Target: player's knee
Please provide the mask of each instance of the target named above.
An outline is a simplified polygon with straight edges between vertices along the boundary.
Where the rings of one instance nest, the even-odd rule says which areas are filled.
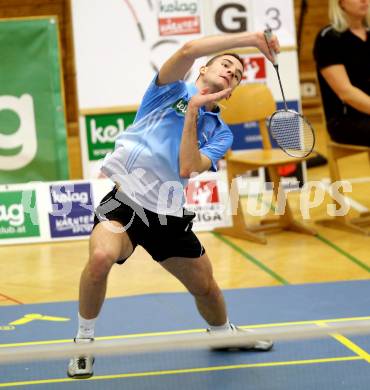
[[[114,257],[109,251],[102,249],[96,248],[91,254],[89,264],[89,269],[90,275],[94,281],[99,281],[105,278],[108,274],[114,262]]]

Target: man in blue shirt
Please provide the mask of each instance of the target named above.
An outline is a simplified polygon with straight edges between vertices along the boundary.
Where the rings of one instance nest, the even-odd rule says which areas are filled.
[[[133,125],[118,136],[114,153],[106,157],[102,167],[102,171],[120,185],[122,191],[130,198],[145,209],[159,214],[183,216],[182,208],[184,201],[183,195],[190,171],[182,172],[183,166],[179,159],[183,136],[184,124],[189,102],[198,92],[197,86],[193,84],[186,84],[181,80],[163,85],[156,84],[160,76],[155,76],[144,96]],[[198,151],[188,156],[184,155],[185,169],[198,169],[202,171],[208,168],[216,170],[218,161],[232,145],[232,133],[220,118],[218,108],[208,111],[202,106],[197,109],[197,117],[196,144],[191,145]],[[238,68],[235,77],[236,82],[241,78],[242,64],[238,58],[233,55],[226,55],[219,59],[224,65],[225,78],[229,77],[226,73],[226,66],[231,65],[234,60]],[[188,159],[197,163],[196,157],[201,158],[200,166],[190,166],[186,165]],[[221,78],[224,83],[228,82]]]
[[[109,271],[115,263],[122,264],[133,252],[136,246],[140,245],[170,273],[180,280],[194,297],[199,312],[208,324],[210,333],[240,331],[228,319],[223,295],[212,275],[211,263],[203,247],[191,229],[194,214],[184,209],[184,188],[189,177],[211,169],[216,170],[218,161],[232,144],[232,133],[220,118],[217,103],[220,99],[228,98],[241,81],[244,63],[237,55],[230,53],[215,55],[201,70],[195,84],[187,84],[182,81],[197,58],[235,48],[256,47],[271,61],[270,49],[279,52],[279,44],[275,35],[267,45],[263,32],[246,33],[207,37],[188,42],[167,60],[153,80],[144,96],[133,125],[117,138],[115,151],[103,161],[102,171],[116,183],[115,188],[105,196],[96,211],[94,227],[90,240],[90,253],[89,260],[81,276],[79,310],[79,327],[75,342],[88,343],[93,341],[96,320],[104,300]],[[93,356],[76,356],[69,361],[68,374],[71,378],[87,378],[93,375]],[[265,351],[272,349],[272,341],[258,341],[246,344],[242,349]]]

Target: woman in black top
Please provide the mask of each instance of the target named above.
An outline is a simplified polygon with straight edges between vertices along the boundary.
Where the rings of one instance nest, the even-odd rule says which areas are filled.
[[[315,41],[314,52],[328,130],[333,140],[339,143],[343,143],[370,146],[370,15],[369,0],[329,0],[329,16],[331,24],[320,31]]]

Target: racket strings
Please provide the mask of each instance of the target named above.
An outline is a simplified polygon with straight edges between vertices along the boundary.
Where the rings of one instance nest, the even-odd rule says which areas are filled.
[[[311,152],[314,146],[315,140],[313,129],[307,120],[297,112],[289,110],[280,110],[275,112],[270,119],[269,128],[272,136],[283,150],[290,155],[296,157],[305,157]]]

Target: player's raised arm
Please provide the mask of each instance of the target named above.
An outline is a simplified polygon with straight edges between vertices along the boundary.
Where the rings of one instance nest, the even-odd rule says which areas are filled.
[[[270,53],[270,49],[277,53],[280,51],[279,42],[274,35],[267,45],[263,32],[243,32],[243,33],[219,35],[206,37],[190,41],[186,43],[167,60],[161,68],[158,77],[158,84],[161,85],[167,84],[184,78],[186,74],[192,66],[195,60],[198,58],[227,50],[238,48],[253,47],[257,48],[271,61],[273,60]]]

